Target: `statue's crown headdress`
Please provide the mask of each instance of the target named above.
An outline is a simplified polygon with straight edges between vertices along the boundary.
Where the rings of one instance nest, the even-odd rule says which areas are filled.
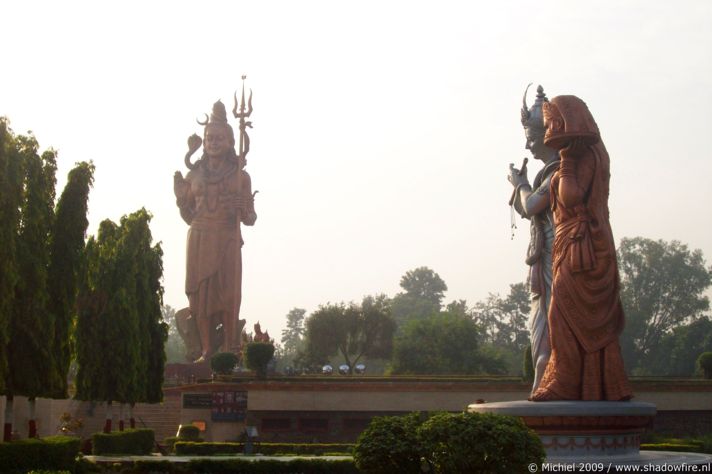
[[[543,103],[548,102],[548,100],[541,84],[537,88],[537,95],[534,103],[529,109],[527,106],[526,100],[528,89],[532,84],[530,83],[525,90],[523,97],[523,105],[521,111],[521,122],[524,127],[535,128],[541,129],[543,132],[544,128],[543,114],[542,109]]]
[[[198,121],[199,124],[205,126],[209,124],[213,124],[228,125],[225,105],[219,100],[213,104],[213,107],[209,119],[207,114],[205,114],[205,121]]]

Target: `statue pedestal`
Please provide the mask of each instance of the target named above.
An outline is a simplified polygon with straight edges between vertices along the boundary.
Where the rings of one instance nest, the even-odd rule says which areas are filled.
[[[539,435],[545,449],[548,463],[602,463],[606,465],[657,464],[705,464],[712,461],[712,456],[693,453],[655,452],[640,451],[640,437],[652,423],[657,410],[654,404],[640,402],[582,401],[556,401],[544,402],[516,401],[507,402],[472,404],[468,408],[468,412],[501,414],[521,417],[524,423]]]

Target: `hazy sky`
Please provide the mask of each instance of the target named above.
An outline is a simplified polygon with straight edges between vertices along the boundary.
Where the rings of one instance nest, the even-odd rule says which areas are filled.
[[[520,222],[515,239],[510,241],[508,164],[528,155],[518,113],[526,83],[542,84],[549,96],[574,93],[588,103],[611,157],[611,222],[616,239],[635,236],[680,240],[712,257],[712,27],[712,1],[671,1],[323,2],[294,1],[212,2],[42,2],[4,1],[0,18],[0,114],[8,117],[16,134],[32,130],[43,148],[51,146],[59,151],[59,186],[75,161],[94,160],[97,169],[90,204],[90,234],[95,233],[101,219],[115,219],[144,206],[153,214],[152,232],[164,247],[165,302],[178,308],[188,305],[183,291],[186,226],[178,214],[172,189],[173,172],[182,170],[188,135],[203,132],[196,122],[220,98],[230,107],[243,73],[254,92],[252,145],[247,168],[256,190],[257,224],[244,230],[244,281],[242,315],[251,327],[257,320],[278,340],[287,311],[296,306],[311,312],[321,303],[356,300],[374,292],[397,293],[400,276],[419,265],[432,268],[448,283],[447,301],[466,298],[471,305],[491,292],[507,293],[509,284],[524,280],[528,222]],[[530,162],[530,179],[541,166]]]

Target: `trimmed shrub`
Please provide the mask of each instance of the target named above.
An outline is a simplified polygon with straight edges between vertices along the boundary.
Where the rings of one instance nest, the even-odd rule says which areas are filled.
[[[703,372],[704,379],[712,379],[712,352],[704,352],[698,357],[697,362],[698,365]]]
[[[359,473],[352,460],[336,460],[332,461],[319,459],[297,459],[289,461],[269,460],[252,461],[241,459],[219,460],[201,460],[195,459],[188,462],[187,471],[191,473],[232,474],[248,473],[253,474],[291,474],[298,473],[321,474],[355,474]]]
[[[221,352],[213,355],[210,360],[210,365],[213,372],[217,374],[226,375],[230,375],[235,368],[239,360],[237,355],[233,353],[229,352]]]
[[[652,443],[650,444],[641,444],[640,447],[641,450],[652,451],[661,451],[684,452],[700,452],[700,444],[694,443],[686,444],[688,443]]]
[[[178,438],[182,440],[195,440],[199,439],[200,435],[200,430],[197,426],[191,425],[180,425],[178,432]]]
[[[350,455],[354,448],[354,444],[341,444],[335,443],[331,444],[313,443],[260,443],[254,447],[255,451],[265,455],[287,454],[300,455],[323,455],[327,453],[342,455]],[[229,442],[191,442],[178,440],[175,444],[175,451],[177,455],[212,455],[239,454],[244,452],[245,443]]]
[[[423,423],[418,429],[418,435],[424,447],[425,456],[436,473],[466,472],[471,473],[499,473],[528,472],[528,466],[533,463],[540,465],[545,459],[545,452],[538,436],[517,417],[492,414],[464,413],[455,414],[441,413],[435,415]]]
[[[95,433],[92,437],[92,453],[95,455],[120,454],[129,455],[145,455],[151,453],[155,444],[154,431],[150,429],[131,429],[122,432],[102,433]]]
[[[357,467],[363,472],[373,474],[400,472],[408,473],[413,472],[420,472],[423,449],[417,435],[417,430],[421,423],[420,413],[412,413],[404,416],[389,416],[373,418],[368,426],[361,434],[354,449],[354,460]]]
[[[29,439],[0,443],[0,468],[5,472],[26,472],[33,469],[38,470],[73,470],[75,463],[75,459],[78,455],[80,442],[79,438],[64,436],[53,436],[41,439]]]
[[[258,378],[265,378],[267,374],[267,366],[272,359],[275,351],[275,347],[272,343],[262,342],[251,342],[246,345],[245,350],[245,365],[249,370],[254,370]]]

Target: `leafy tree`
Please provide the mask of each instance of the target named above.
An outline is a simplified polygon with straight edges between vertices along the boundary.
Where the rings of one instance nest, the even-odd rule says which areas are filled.
[[[476,303],[470,313],[476,322],[482,329],[482,339],[483,347],[488,347],[493,351],[500,353],[506,359],[509,373],[518,373],[522,370],[521,359],[521,354],[529,343],[529,333],[527,325],[530,309],[530,296],[525,283],[510,284],[510,293],[504,298],[497,294],[490,294],[486,300]]]
[[[437,273],[427,267],[421,267],[408,271],[401,279],[400,286],[405,290],[406,294],[427,300],[440,307],[445,291],[447,291],[447,286]]]
[[[19,395],[28,396],[30,403],[30,437],[36,437],[36,427],[34,417],[34,404],[36,396],[50,396],[53,364],[50,341],[53,335],[53,320],[47,310],[47,269],[49,265],[49,242],[53,219],[56,164],[55,152],[49,151],[38,156],[38,144],[35,138],[30,136],[16,136],[17,159],[21,160],[24,168],[24,192],[21,208],[20,226],[16,247],[18,278],[15,290],[13,310],[10,316],[8,353],[9,375],[5,382],[8,397]]]
[[[389,357],[392,349],[392,340],[395,327],[385,295],[365,297],[360,305],[352,303],[347,306],[343,303],[320,306],[306,321],[305,341],[305,354],[308,362],[323,363],[332,355],[340,354],[352,372],[354,367],[363,356],[374,357]]]
[[[279,350],[281,358],[285,360],[293,360],[303,345],[305,332],[304,321],[306,310],[299,308],[292,308],[286,316],[287,322],[287,328],[283,330],[281,339],[282,345]]]
[[[413,319],[422,319],[436,314],[441,310],[442,302],[447,286],[437,273],[427,267],[419,267],[404,274],[400,281],[400,286],[405,291],[396,295],[391,303],[392,313],[398,327],[402,328],[406,321]]]
[[[649,375],[693,376],[696,368],[696,359],[701,352],[712,351],[712,320],[707,317],[702,317],[690,323],[676,328],[662,336],[659,344],[650,354],[643,365],[636,370],[639,374]]]
[[[168,305],[162,305],[162,320],[168,326],[167,340],[165,346],[166,363],[177,363],[186,361],[186,348],[183,340],[178,331],[177,324],[175,318],[176,309]]]
[[[168,333],[161,316],[161,302],[162,290],[160,283],[162,269],[160,245],[151,246],[151,235],[148,226],[150,214],[142,209],[122,218],[120,226],[108,220],[102,221],[97,238],[91,237],[87,244],[88,271],[81,287],[81,301],[77,326],[77,399],[106,401],[109,411],[105,431],[111,431],[111,405],[113,401],[132,404],[139,401],[160,402],[163,365],[165,360],[164,345]],[[110,352],[104,349],[111,346]]]
[[[626,316],[626,327],[621,337],[621,344],[627,367],[635,370],[645,365],[655,348],[659,346],[665,334],[682,325],[700,317],[709,307],[709,299],[703,294],[712,282],[712,268],[706,268],[703,253],[699,250],[689,250],[687,246],[677,241],[653,240],[637,237],[622,239],[618,252],[618,258],[621,281],[621,297]]]
[[[85,235],[88,224],[87,216],[89,192],[93,183],[94,164],[83,162],[77,164],[69,173],[67,182],[56,206],[53,232],[51,238],[51,250],[50,265],[48,271],[49,291],[48,312],[54,317],[54,332],[52,345],[54,370],[54,377],[51,394],[53,398],[67,398],[67,380],[72,352],[71,332],[76,316],[75,308],[80,274],[84,267],[84,257]]]
[[[395,338],[391,370],[392,374],[477,374],[486,373],[497,374],[505,372],[504,364],[500,357],[482,350],[479,343],[481,338],[479,326],[469,317],[458,314],[443,313],[420,320],[413,320],[407,323],[402,334]]]
[[[0,116],[0,243],[0,304],[0,390],[5,391],[5,380],[8,374],[7,357],[7,350],[9,339],[9,324],[15,296],[15,287],[19,278],[17,264],[16,248],[20,222],[20,210],[23,192],[23,167],[21,161],[17,158],[14,135],[6,118]],[[5,429],[7,438],[7,431],[10,426],[6,423]]]
[[[697,360],[698,365],[703,372],[704,378],[708,379],[712,379],[712,351],[708,351],[710,352],[705,352],[701,354]]]

